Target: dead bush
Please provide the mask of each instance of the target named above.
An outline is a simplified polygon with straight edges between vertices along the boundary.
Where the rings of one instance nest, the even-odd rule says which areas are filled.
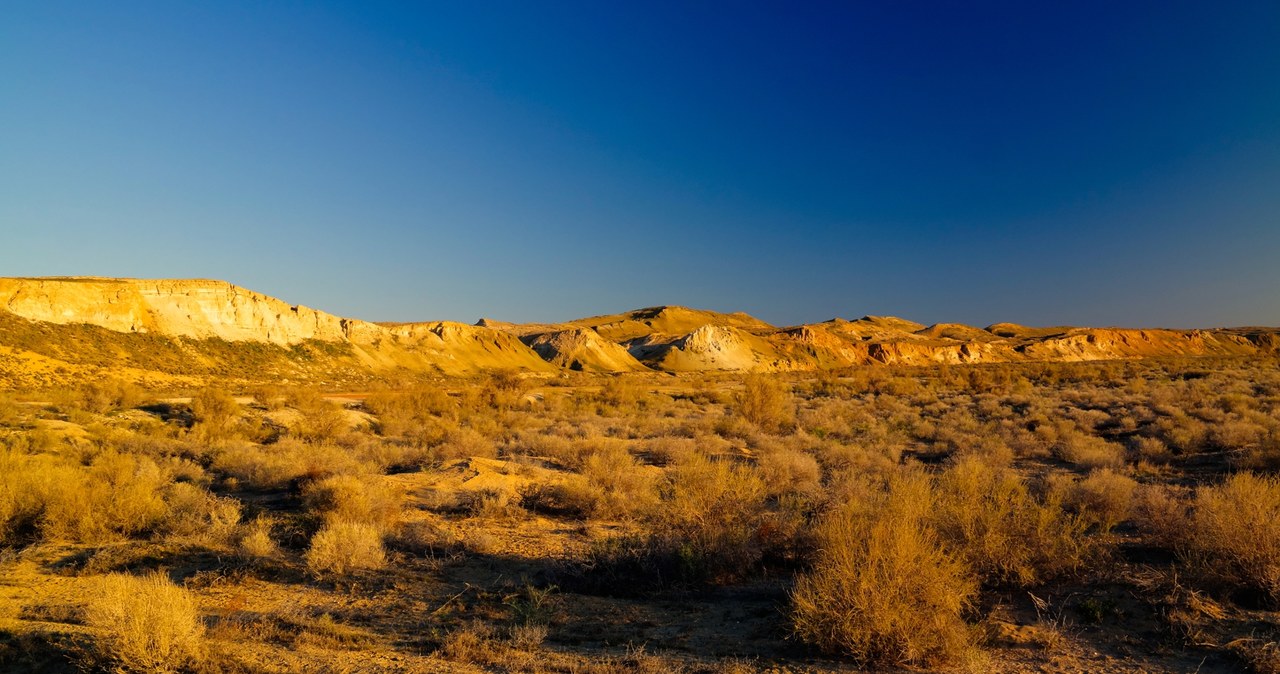
[[[1137,483],[1131,478],[1105,468],[1091,472],[1089,476],[1073,485],[1068,496],[1068,504],[1102,531],[1109,531],[1130,516]]]
[[[371,570],[383,568],[386,562],[381,533],[376,527],[365,523],[336,520],[326,523],[312,538],[310,547],[304,557],[308,569],[317,576],[343,576],[359,570]]]
[[[97,633],[92,658],[118,671],[131,672],[169,672],[188,671],[204,659],[204,629],[193,599],[187,591],[175,585],[161,573],[138,577],[113,573],[102,578],[91,595],[85,613],[85,624]]]
[[[274,558],[279,552],[279,548],[271,536],[273,521],[269,518],[260,516],[252,522],[240,528],[236,550],[237,554],[246,561],[254,562]]]
[[[639,464],[624,448],[616,446],[611,449],[590,455],[584,463],[582,475],[599,495],[594,513],[606,517],[618,517],[651,512],[657,504],[657,470]]]
[[[242,413],[239,403],[228,393],[219,389],[208,387],[200,390],[192,397],[191,408],[194,421],[192,432],[199,440],[215,443],[231,439]]]
[[[883,495],[869,497],[868,502],[850,504],[829,516],[819,532],[819,554],[812,571],[800,576],[792,593],[792,623],[797,636],[827,652],[852,657],[861,664],[873,666],[935,666],[957,661],[973,648],[971,631],[962,618],[977,592],[977,580],[959,557],[949,554],[923,519],[931,491],[927,477],[919,474],[899,477]]]
[[[1081,567],[1096,548],[1096,543],[1085,534],[1089,521],[1065,511],[1061,494],[1052,491],[1037,501],[1022,479],[1009,470],[991,468],[976,457],[966,457],[939,476],[935,510],[931,516],[944,542],[982,576],[993,580],[1021,585],[1030,585]]]
[[[1122,448],[1099,437],[1073,430],[1069,430],[1060,434],[1057,443],[1053,445],[1051,452],[1057,458],[1087,468],[1121,468],[1124,464],[1124,452]]]
[[[1180,546],[1185,558],[1213,580],[1232,588],[1257,592],[1273,605],[1280,603],[1280,479],[1241,473],[1228,478],[1222,485],[1202,488],[1195,497],[1189,522]]]
[[[238,500],[215,496],[204,489],[188,483],[174,483],[167,488],[164,498],[169,510],[162,526],[165,534],[185,538],[197,538],[215,546],[226,545],[241,520],[241,504]]]
[[[381,531],[389,530],[399,521],[401,509],[402,494],[383,478],[378,476],[334,475],[307,485],[302,492],[303,502],[307,509],[327,521],[337,520],[369,524]]]
[[[735,408],[739,416],[759,428],[768,432],[780,432],[795,425],[795,407],[789,388],[777,378],[765,375],[748,375],[743,382],[743,389],[736,395]]]

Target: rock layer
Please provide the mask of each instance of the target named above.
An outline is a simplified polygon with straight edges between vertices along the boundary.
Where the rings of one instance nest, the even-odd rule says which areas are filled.
[[[75,278],[0,279],[0,353],[0,368],[58,371],[83,346],[92,346],[96,364],[110,357],[102,339],[73,331],[86,324],[140,340],[177,340],[170,342],[121,342],[111,348],[122,355],[116,368],[147,368],[147,349],[164,353],[165,368],[182,369],[173,362],[198,342],[208,345],[189,354],[194,364],[214,372],[229,367],[224,361],[273,363],[277,371],[304,377],[309,370],[331,374],[352,372],[462,375],[484,370],[630,372],[652,369],[674,372],[711,371],[805,371],[880,364],[909,365],[1125,359],[1170,356],[1237,356],[1280,353],[1280,331],[1270,328],[1179,330],[1056,327],[1039,329],[1003,322],[984,329],[960,324],[924,325],[899,318],[879,316],[778,328],[743,313],[726,314],[665,305],[555,324],[513,324],[483,319],[478,326],[447,322],[379,324],[340,317],[282,301],[220,281]],[[254,342],[275,347],[275,353],[246,349],[238,356],[214,343]],[[67,349],[40,342],[66,340]],[[64,326],[68,332],[40,326]]]

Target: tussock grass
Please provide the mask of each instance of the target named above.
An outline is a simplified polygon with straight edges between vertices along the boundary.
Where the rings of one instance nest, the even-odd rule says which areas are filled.
[[[96,632],[95,645],[91,658],[117,671],[130,672],[187,672],[203,662],[205,650],[203,626],[193,598],[186,590],[175,585],[161,573],[138,577],[120,574],[111,574],[100,579],[95,590],[90,596],[85,613],[85,624]]]

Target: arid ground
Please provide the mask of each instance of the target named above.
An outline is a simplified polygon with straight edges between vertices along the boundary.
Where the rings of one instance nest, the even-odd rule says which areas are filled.
[[[229,384],[152,392],[116,379],[5,396],[0,408],[0,671],[183,671],[812,672],[908,668],[944,671],[1160,672],[1280,671],[1280,481],[1280,372],[1273,357],[907,367],[865,366],[821,373],[561,375],[548,378],[498,374],[355,391]]]

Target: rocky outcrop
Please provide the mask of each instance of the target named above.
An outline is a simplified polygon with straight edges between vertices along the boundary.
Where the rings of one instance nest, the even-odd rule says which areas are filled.
[[[367,339],[378,332],[377,326],[361,321],[341,318],[302,306],[290,304],[222,281],[113,279],[75,277],[40,279],[0,279],[0,308],[27,319],[61,324],[86,323],[121,332],[153,333],[190,338],[218,338],[230,341],[260,341],[283,345],[297,344],[307,340],[336,341]]]
[[[624,372],[647,371],[648,369],[621,345],[605,340],[594,330],[586,328],[573,328],[545,333],[525,338],[525,343],[547,362],[567,370],[592,372]]]
[[[282,301],[221,281],[76,278],[0,279],[0,310],[29,321],[66,326],[86,324],[119,333],[157,336],[178,339],[254,342],[289,348],[315,343],[333,344],[339,349],[322,349],[308,356],[316,370],[354,369],[376,372],[392,370],[460,375],[479,371],[505,369],[548,373],[556,370],[511,334],[487,328],[447,322],[382,325],[340,317]],[[305,374],[306,364],[300,364],[294,375]]]
[[[651,352],[644,361],[657,369],[676,372],[725,370],[730,371],[754,371],[781,368],[769,367],[770,363],[778,361],[777,354],[767,340],[731,326],[703,325],[681,338]]]
[[[444,322],[378,324],[340,317],[282,301],[220,281],[71,278],[0,278],[0,353],[8,363],[45,363],[53,373],[89,362],[94,367],[160,368],[169,373],[233,371],[266,376],[344,378],[390,373],[464,375],[485,370],[635,372],[649,368],[672,372],[821,370],[873,364],[916,365],[1042,361],[1079,361],[1177,356],[1227,356],[1280,353],[1280,332],[1270,327],[1183,331],[1110,328],[1034,328],[1003,322],[984,329],[953,323],[924,325],[896,317],[872,316],[778,329],[744,313],[727,314],[675,306],[661,306],[555,324],[514,324],[482,319],[478,325]],[[225,343],[255,342],[273,348],[227,349]],[[86,331],[86,327],[132,337],[123,341]]]

